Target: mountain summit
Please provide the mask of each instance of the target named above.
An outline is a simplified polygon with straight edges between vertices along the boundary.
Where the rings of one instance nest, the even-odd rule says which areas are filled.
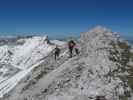
[[[62,45],[61,55],[57,62],[53,61],[53,58],[51,53],[47,58],[45,58],[43,63],[39,65],[35,69],[31,71],[31,74],[26,77],[10,92],[8,94],[3,100],[95,100],[99,98],[103,98],[99,100],[133,100],[133,91],[132,93],[133,87],[133,78],[132,80],[133,74],[133,51],[131,47],[127,42],[120,39],[116,33],[114,33],[107,29],[100,26],[97,27],[87,32],[81,33],[81,36],[79,44],[81,51],[80,55],[72,58],[68,58],[67,55],[68,56],[67,48],[66,44]]]

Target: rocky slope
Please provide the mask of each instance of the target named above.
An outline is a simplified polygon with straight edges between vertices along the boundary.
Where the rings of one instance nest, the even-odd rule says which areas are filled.
[[[68,53],[66,49],[66,46],[63,46],[61,56],[56,63],[53,59],[52,54],[49,55],[42,64],[41,64],[32,71],[30,75],[29,75],[18,84],[16,88],[7,95],[1,100],[96,100],[96,96],[100,96],[105,99],[110,100],[133,100],[133,91],[132,93],[133,87],[133,50],[129,44],[121,39],[120,39],[118,35],[105,28],[99,26],[85,33],[81,33],[80,44],[81,48],[81,52],[79,56],[76,56],[70,59],[67,57]]]

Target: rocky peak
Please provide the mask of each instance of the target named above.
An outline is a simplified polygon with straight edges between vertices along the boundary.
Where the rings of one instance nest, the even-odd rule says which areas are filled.
[[[100,26],[98,26],[94,28],[87,32],[81,33],[81,39],[82,53],[88,54],[86,53],[91,52],[101,48],[107,48],[111,45],[109,45],[112,41],[116,42],[118,39],[118,35],[117,37],[116,33],[112,32],[108,29],[104,27]]]
[[[110,32],[110,30],[105,27],[101,26],[97,26],[92,29],[87,32],[93,33],[97,33],[100,34],[101,33]]]

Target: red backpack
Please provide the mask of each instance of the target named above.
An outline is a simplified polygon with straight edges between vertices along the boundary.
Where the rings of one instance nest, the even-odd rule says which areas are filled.
[[[74,41],[72,39],[69,43],[69,47],[72,48],[74,48],[75,44],[76,45]]]

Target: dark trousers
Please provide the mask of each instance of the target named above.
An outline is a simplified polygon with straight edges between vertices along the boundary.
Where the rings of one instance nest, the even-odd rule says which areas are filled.
[[[75,48],[75,51],[78,56],[79,54],[79,49],[77,48]]]
[[[69,48],[70,58],[72,58],[73,52],[73,48],[69,47],[71,48]]]
[[[59,58],[59,53],[57,52],[55,52],[54,57],[55,55],[55,59],[56,61],[58,56]]]

